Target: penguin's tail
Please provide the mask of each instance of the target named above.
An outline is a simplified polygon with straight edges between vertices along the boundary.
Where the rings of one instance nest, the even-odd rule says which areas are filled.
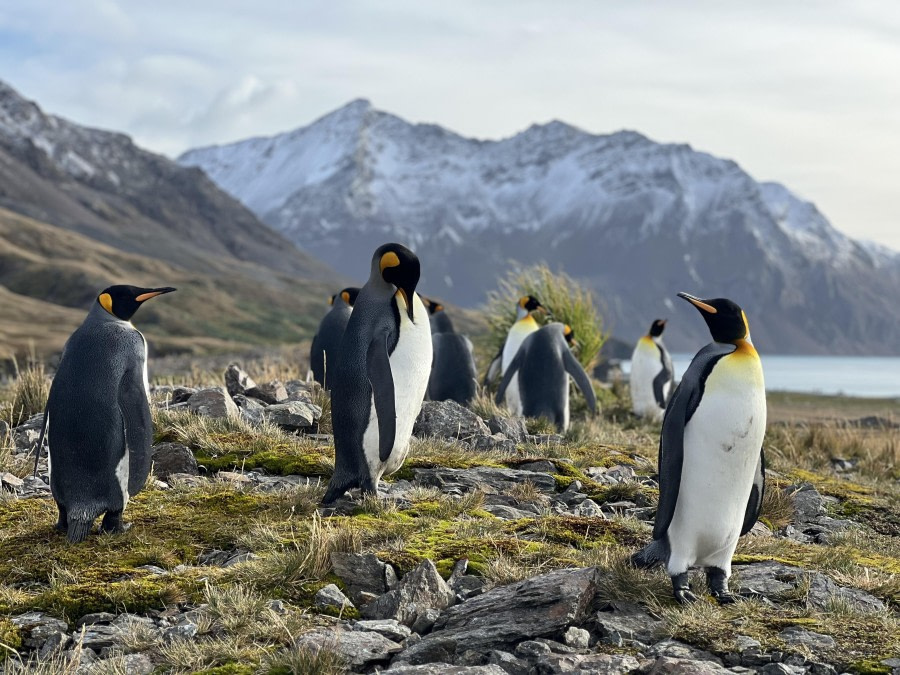
[[[94,519],[86,520],[77,520],[69,517],[67,525],[67,539],[69,543],[74,544],[81,543],[87,538],[90,533],[94,523]]]
[[[631,556],[630,561],[632,565],[638,568],[645,569],[651,568],[666,562],[669,555],[669,548],[665,539],[653,541],[645,547]]]

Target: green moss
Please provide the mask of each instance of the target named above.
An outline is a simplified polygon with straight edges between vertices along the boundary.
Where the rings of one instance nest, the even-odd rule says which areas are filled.
[[[863,660],[855,663],[850,666],[850,671],[862,675],[889,675],[892,671],[891,667],[883,664],[879,661],[875,660]]]
[[[620,545],[631,547],[638,547],[646,544],[646,538],[637,534],[620,523],[598,517],[550,516],[536,519],[525,519],[509,523],[508,528],[510,532],[528,538],[539,538],[543,541],[570,546],[577,549],[592,548],[597,546]]]
[[[257,668],[248,664],[230,663],[198,671],[193,671],[192,675],[252,675],[257,672]],[[276,670],[269,670],[270,675],[277,672]],[[291,674],[286,671],[283,671],[289,675]]]
[[[23,639],[19,628],[8,619],[4,618],[0,618],[0,655],[4,652],[9,652],[9,650],[17,650],[21,648],[23,643]]]
[[[280,447],[254,452],[231,451],[218,453],[195,449],[195,456],[199,465],[210,471],[237,469],[251,470],[256,469],[264,469],[270,474],[279,475],[330,476],[332,459],[317,448],[307,448],[297,445],[286,443]]]

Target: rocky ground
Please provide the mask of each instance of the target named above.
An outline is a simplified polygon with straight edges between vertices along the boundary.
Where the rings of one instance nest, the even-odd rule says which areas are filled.
[[[553,435],[539,422],[510,419],[482,398],[470,410],[451,403],[425,402],[408,462],[371,498],[345,498],[329,509],[318,508],[333,462],[327,396],[303,381],[254,383],[240,368],[229,367],[222,386],[199,388],[169,385],[154,388],[154,475],[125,512],[132,526],[124,535],[93,535],[84,545],[70,546],[53,529],[55,514],[42,459],[38,478],[29,476],[28,464],[42,421],[38,415],[10,430],[1,423],[0,483],[0,673],[471,673],[523,675],[565,673],[900,673],[900,504],[895,463],[899,434],[889,420],[878,422],[887,451],[843,428],[773,425],[766,441],[772,467],[761,521],[738,547],[731,587],[743,600],[721,608],[707,596],[691,607],[677,606],[664,572],[634,570],[627,556],[649,540],[657,494],[655,459],[658,430],[629,418],[626,400],[603,390],[603,417],[579,420],[566,436]],[[705,592],[702,575],[696,575],[695,591]]]

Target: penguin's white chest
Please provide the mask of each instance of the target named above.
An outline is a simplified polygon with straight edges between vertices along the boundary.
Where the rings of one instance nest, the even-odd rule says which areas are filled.
[[[501,376],[505,373],[510,364],[515,357],[521,345],[528,336],[540,328],[533,316],[529,315],[513,324],[509,332],[502,352],[501,369]],[[515,415],[522,415],[522,403],[518,384],[519,373],[517,372],[510,381],[505,392],[505,402],[510,411]]]
[[[364,451],[371,473],[376,480],[399,469],[406,457],[414,424],[421,409],[431,371],[433,352],[430,324],[428,314],[418,295],[414,293],[412,297],[415,321],[410,322],[402,296],[397,295],[397,300],[400,310],[399,340],[389,358],[394,387],[396,422],[396,433],[393,448],[387,461],[382,464],[379,454],[378,422],[373,400],[371,406],[369,423],[363,438]]]
[[[670,574],[682,572],[692,566],[716,566],[730,573],[731,559],[740,534],[766,427],[766,403],[762,372],[758,358],[731,354],[721,359],[707,379],[703,396],[684,432],[684,455],[681,480],[675,512],[668,533],[671,552],[668,566]]]
[[[651,338],[644,336],[638,342],[632,355],[631,363],[630,386],[634,413],[639,416],[648,417],[656,421],[661,421],[664,410],[660,406],[656,399],[653,386],[654,380],[662,369],[661,355],[658,347]],[[671,382],[664,387],[664,396],[668,395]]]

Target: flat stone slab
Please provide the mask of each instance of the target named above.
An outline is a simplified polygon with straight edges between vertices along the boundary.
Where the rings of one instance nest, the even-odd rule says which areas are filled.
[[[386,662],[395,654],[402,650],[401,645],[376,632],[347,630],[339,627],[314,629],[298,637],[295,641],[295,645],[313,650],[322,649],[333,652],[343,657],[351,667],[360,668]]]
[[[540,491],[549,494],[556,494],[556,480],[550,475],[545,473],[503,468],[477,467],[469,469],[455,469],[437,467],[433,468],[414,468],[415,483],[437,487],[445,491],[469,492],[477,490],[490,494],[504,492],[529,480]]]

